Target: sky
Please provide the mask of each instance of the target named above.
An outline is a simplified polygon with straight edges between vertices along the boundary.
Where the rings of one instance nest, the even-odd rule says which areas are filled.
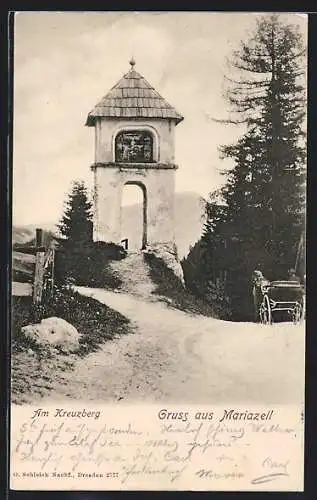
[[[224,97],[224,75],[228,73],[227,59],[242,39],[246,39],[253,28],[258,13],[232,13],[102,12],[18,12],[15,18],[14,51],[14,120],[13,151],[13,221],[14,225],[56,223],[60,218],[66,198],[73,180],[82,179],[91,191],[93,179],[90,167],[94,160],[94,129],[85,125],[86,117],[93,107],[130,68],[129,61],[133,55],[136,62],[135,69],[145,77],[163,97],[183,115],[185,119],[175,129],[175,161],[179,166],[176,175],[176,191],[194,191],[205,197],[224,182],[219,172],[229,164],[219,159],[219,146],[233,142],[243,132],[238,127],[215,123],[212,118],[226,118],[228,109]],[[300,26],[306,36],[307,17],[302,14],[289,14],[288,20]],[[136,200],[133,188],[124,196],[124,204],[132,203]]]

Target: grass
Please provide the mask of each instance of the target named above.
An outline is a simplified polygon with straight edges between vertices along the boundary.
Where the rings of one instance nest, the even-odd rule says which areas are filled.
[[[131,331],[130,321],[122,315],[103,304],[89,297],[82,296],[68,288],[64,288],[56,291],[54,298],[51,303],[35,311],[32,306],[32,298],[28,296],[12,297],[12,323],[11,346],[12,359],[11,372],[11,386],[12,402],[19,404],[32,400],[32,394],[43,395],[53,389],[54,384],[59,381],[63,381],[63,373],[72,369],[74,363],[78,356],[84,356],[98,349],[101,344],[119,334],[125,334]],[[56,316],[65,320],[74,326],[81,335],[79,351],[75,354],[65,355],[60,352],[49,350],[38,345],[31,344],[21,333],[21,328],[26,325],[39,322],[42,318]]]
[[[150,276],[156,287],[154,293],[161,296],[167,297],[169,300],[169,305],[175,308],[191,313],[214,317],[218,316],[212,306],[192,293],[186,288],[182,284],[171,269],[168,268],[164,260],[150,253],[145,253],[144,257],[150,268]]]
[[[55,255],[55,282],[62,284],[70,277],[76,285],[83,286],[113,289],[119,288],[122,283],[118,276],[114,273],[109,265],[110,261],[115,261],[122,260],[126,255],[126,251],[120,246],[113,243],[105,243],[101,242],[95,243],[91,242],[82,247],[76,248],[61,245]]]
[[[65,287],[56,291],[52,301],[48,304],[35,311],[32,307],[32,298],[28,296],[13,297],[12,302],[12,351],[17,351],[34,346],[25,345],[24,337],[21,334],[21,328],[26,325],[38,322],[44,318],[55,316],[64,319],[75,327],[81,335],[79,354],[85,354],[97,349],[100,344],[107,340],[112,339],[114,335],[128,333],[130,322],[127,318],[107,306],[92,298],[83,296],[69,288]]]
[[[57,383],[62,383],[67,372],[73,368],[75,357],[74,355],[42,356],[32,350],[22,350],[17,352],[12,353],[11,368],[11,402],[14,404],[32,403],[34,400],[34,396],[43,396],[50,393],[54,388]]]

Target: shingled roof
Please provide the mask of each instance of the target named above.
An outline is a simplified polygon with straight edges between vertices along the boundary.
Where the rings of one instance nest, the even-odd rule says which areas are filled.
[[[96,117],[115,118],[154,118],[175,120],[176,124],[183,120],[182,116],[150,85],[144,77],[134,70],[135,61],[130,61],[131,67],[130,71],[122,77],[122,78],[101,100],[88,115],[86,123],[87,126],[94,126]]]

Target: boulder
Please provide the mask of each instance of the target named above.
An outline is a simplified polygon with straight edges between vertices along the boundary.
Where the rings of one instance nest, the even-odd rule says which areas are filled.
[[[176,277],[179,279],[183,286],[185,286],[183,270],[178,258],[176,250],[172,249],[168,246],[160,245],[155,246],[149,246],[143,251],[146,253],[152,254],[158,258],[162,259],[168,268],[172,270]]]
[[[25,338],[39,346],[57,348],[61,351],[67,353],[74,352],[79,349],[79,343],[80,335],[75,327],[63,319],[55,317],[44,318],[39,324],[32,324],[22,327],[21,331]]]

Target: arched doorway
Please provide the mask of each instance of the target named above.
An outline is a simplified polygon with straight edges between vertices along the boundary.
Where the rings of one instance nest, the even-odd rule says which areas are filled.
[[[136,181],[126,181],[123,187],[121,206],[121,240],[127,240],[128,250],[136,251],[145,248],[147,243],[147,196],[146,189],[143,183]]]

